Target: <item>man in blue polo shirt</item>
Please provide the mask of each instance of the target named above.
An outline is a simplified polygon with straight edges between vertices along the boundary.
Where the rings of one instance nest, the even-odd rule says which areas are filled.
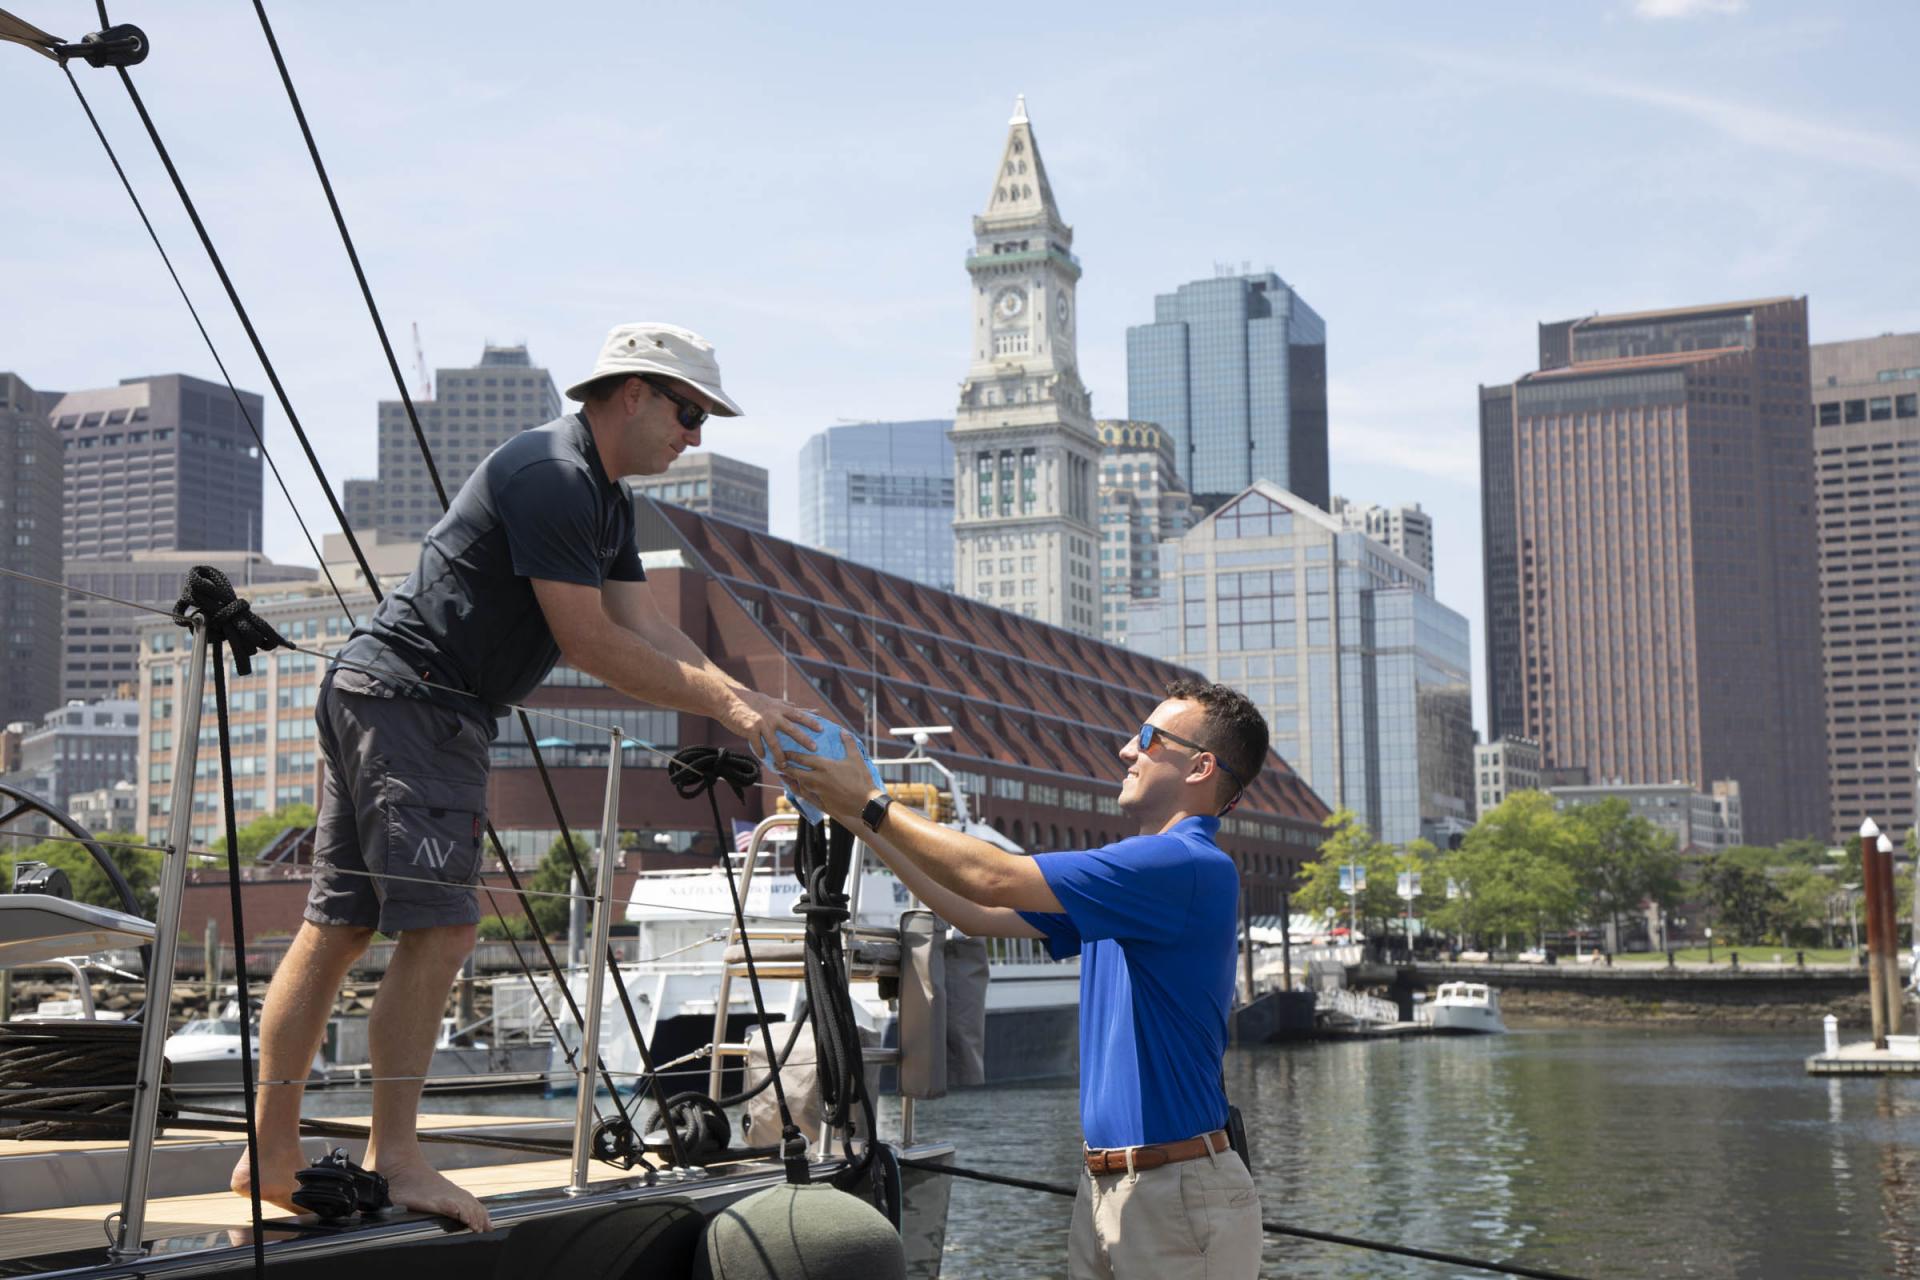
[[[696,334],[668,324],[619,325],[608,334],[593,372],[567,392],[583,409],[510,438],[480,464],[424,539],[416,569],[351,637],[322,681],[315,711],[317,740],[326,764],[305,921],[273,979],[261,1013],[261,1080],[257,1098],[261,1199],[288,1209],[302,1159],[298,1130],[304,1080],[345,975],[378,931],[398,938],[368,1022],[373,1078],[371,1135],[364,1163],[387,1179],[394,1203],[486,1230],[490,1217],[477,1199],[430,1166],[416,1135],[418,1104],[450,986],[475,941],[491,746],[499,716],[533,692],[560,659],[645,703],[711,717],[762,753],[780,754],[779,737],[815,727],[813,717],[724,673],[663,615],[644,582],[624,476],[661,474],[686,449],[699,446],[706,419],[741,412],[723,389],[713,348]],[[243,1156],[231,1177],[234,1192],[249,1193],[249,1160]]]
[[[840,762],[789,752],[788,782],[862,837],[917,895],[951,924],[971,936],[1043,937],[1056,958],[1081,955],[1081,1116],[1086,1147],[1069,1244],[1070,1274],[1077,1280],[1254,1277],[1263,1236],[1258,1198],[1248,1170],[1228,1145],[1222,1067],[1234,981],[1238,902],[1238,870],[1214,841],[1220,819],[1260,769],[1268,752],[1268,726],[1246,696],[1223,685],[1181,680],[1119,751],[1127,770],[1117,801],[1139,834],[1098,849],[1019,856],[920,817],[875,789],[856,751]]]

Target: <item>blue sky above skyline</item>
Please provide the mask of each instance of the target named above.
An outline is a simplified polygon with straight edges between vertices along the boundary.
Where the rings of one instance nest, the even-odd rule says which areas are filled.
[[[1806,293],[1816,342],[1920,329],[1920,260],[1912,250],[1920,176],[1920,110],[1907,86],[1920,13],[1907,3],[1801,5],[1733,0],[1610,0],[1583,6],[1039,6],[963,14],[889,6],[702,6],[637,15],[629,6],[522,8],[274,4],[275,25],[392,333],[420,324],[430,365],[470,365],[486,341],[524,342],[563,386],[588,365],[607,326],[640,317],[679,321],[710,336],[747,418],[708,430],[706,445],[770,467],[774,532],[797,533],[793,461],[808,434],[841,420],[949,417],[967,363],[969,218],[983,206],[1015,94],[1022,93],[1085,272],[1079,298],[1081,367],[1100,416],[1125,414],[1125,327],[1151,319],[1153,296],[1228,264],[1275,269],[1327,319],[1333,489],[1359,502],[1420,502],[1437,517],[1438,595],[1481,630],[1475,389],[1532,367],[1536,323],[1588,313]],[[114,17],[147,26],[155,52],[135,73],[334,481],[374,474],[375,401],[394,394],[257,26],[245,5],[119,5]],[[144,373],[215,372],[56,68],[5,45],[0,117],[18,123],[0,196],[10,291],[0,331],[0,363],[42,389],[101,385]],[[117,84],[76,68],[241,386],[267,389]],[[305,514],[325,511],[277,406],[268,410],[268,436]],[[265,549],[290,562],[309,558],[285,501],[269,489]],[[63,36],[91,27],[91,4],[45,0],[14,11]]]

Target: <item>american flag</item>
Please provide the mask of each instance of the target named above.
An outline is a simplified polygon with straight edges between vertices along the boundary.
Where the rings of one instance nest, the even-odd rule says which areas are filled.
[[[735,848],[736,852],[745,854],[748,850],[756,824],[751,822],[735,819],[732,824]]]

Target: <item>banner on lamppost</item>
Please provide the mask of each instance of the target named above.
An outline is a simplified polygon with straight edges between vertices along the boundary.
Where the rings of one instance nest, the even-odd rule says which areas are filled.
[[[1420,887],[1421,875],[1417,872],[1402,872],[1398,875],[1396,892],[1398,897],[1410,901],[1419,896],[1421,891]]]
[[[1349,864],[1340,867],[1340,891],[1349,896],[1354,896],[1365,892],[1367,886],[1366,867]]]
[[[1454,878],[1448,877],[1446,887],[1446,897],[1450,900],[1456,900],[1462,896],[1462,888]]]

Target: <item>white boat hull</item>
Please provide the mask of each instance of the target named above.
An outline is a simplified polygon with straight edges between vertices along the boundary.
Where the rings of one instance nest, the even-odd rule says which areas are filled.
[[[1435,1033],[1468,1034],[1504,1034],[1507,1029],[1498,1011],[1483,1005],[1460,1005],[1434,1004],[1429,1007],[1429,1019]]]

